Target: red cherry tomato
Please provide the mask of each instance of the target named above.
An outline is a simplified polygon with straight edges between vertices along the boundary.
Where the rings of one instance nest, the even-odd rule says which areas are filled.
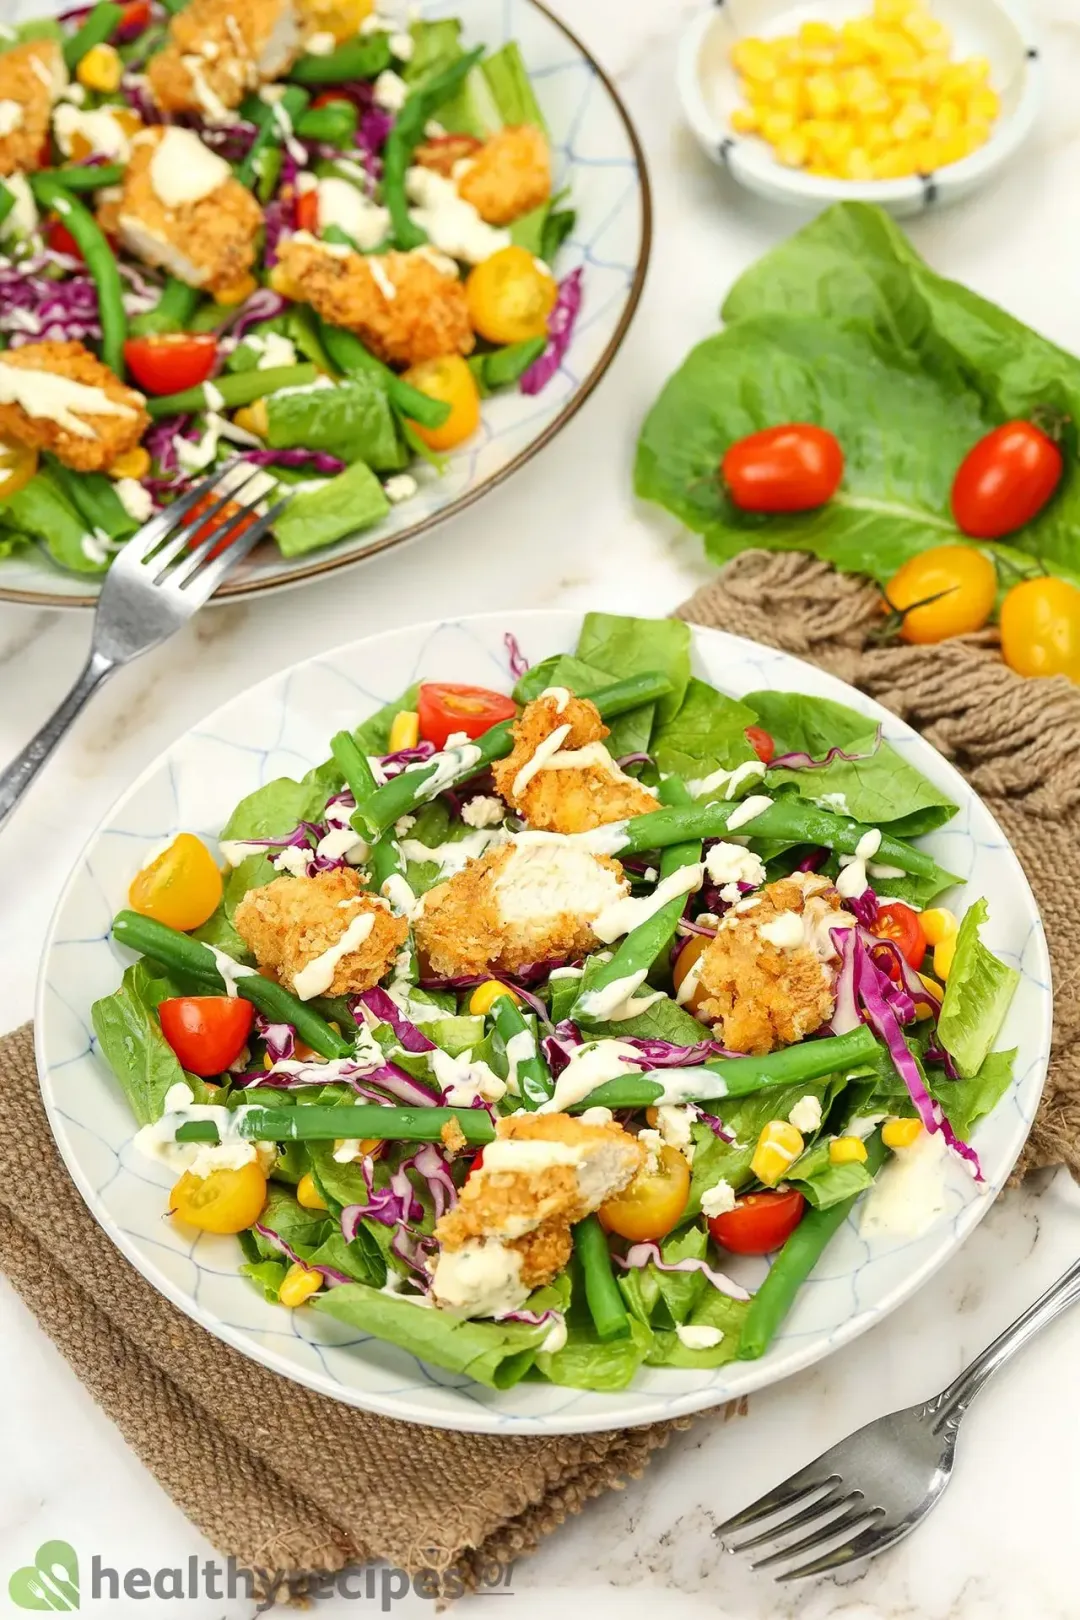
[[[748,726],[745,731],[745,735],[756,753],[759,761],[767,765],[772,762],[775,755],[775,744],[771,735],[761,727],[755,726]]]
[[[184,1069],[204,1077],[220,1074],[240,1055],[251,1029],[254,1013],[253,1005],[240,997],[208,996],[169,999],[160,1003],[158,1011],[162,1032]]]
[[[721,465],[722,476],[734,504],[742,510],[767,513],[797,512],[821,507],[833,497],[843,477],[845,456],[837,439],[831,432],[813,424],[795,423],[766,429],[750,435],[728,447]]]
[[[128,0],[123,6],[123,15],[115,33],[123,41],[129,40],[142,32],[151,20],[151,7],[150,0]]]
[[[311,109],[317,109],[338,102],[344,102],[351,105],[350,98],[338,90],[331,89],[318,94],[311,103]]]
[[[77,242],[65,225],[58,218],[49,220],[46,230],[46,242],[49,249],[55,252],[69,256],[81,262],[83,258],[82,252]]]
[[[927,950],[928,942],[918,913],[901,902],[892,902],[881,907],[871,930],[874,935],[895,943],[910,966],[916,969],[920,967]],[[894,960],[884,964],[891,977],[897,977],[900,971]]]
[[[1052,497],[1060,481],[1064,466],[1062,454],[1055,442],[1031,422],[1015,421],[1002,425],[979,441],[964,459],[956,475],[952,491],[952,510],[959,528],[970,537],[996,539],[1008,535],[1033,520]]]
[[[796,1189],[790,1188],[784,1191],[766,1191],[749,1194],[738,1199],[733,1211],[708,1219],[709,1232],[718,1244],[732,1253],[754,1255],[764,1254],[779,1248],[799,1224],[805,1205],[804,1196]]]
[[[237,502],[229,502],[211,518],[197,529],[189,541],[189,550],[193,550],[220,530],[221,526],[226,523],[230,525],[207,554],[207,560],[217,557],[229,544],[240,536],[259,519],[255,512],[240,515],[241,509]],[[221,498],[212,493],[196,503],[188,515],[188,521],[203,515]]]
[[[318,191],[313,189],[305,192],[298,192],[295,198],[294,212],[295,230],[317,234],[319,226],[319,210]]]
[[[420,688],[418,703],[420,735],[440,750],[445,747],[450,734],[462,732],[471,738],[478,738],[497,723],[514,717],[517,711],[512,699],[500,693],[474,686],[453,684],[425,683]]]
[[[128,369],[135,380],[148,394],[165,395],[183,391],[203,383],[211,375],[217,358],[218,342],[213,334],[173,333],[129,339],[124,342],[124,356]]]

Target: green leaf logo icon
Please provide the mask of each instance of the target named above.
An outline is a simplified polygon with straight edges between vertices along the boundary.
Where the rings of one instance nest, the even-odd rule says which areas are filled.
[[[79,1604],[78,1557],[71,1545],[59,1539],[42,1543],[35,1556],[35,1563],[19,1569],[11,1576],[8,1589],[10,1598],[17,1607],[26,1610],[51,1611],[78,1610]]]

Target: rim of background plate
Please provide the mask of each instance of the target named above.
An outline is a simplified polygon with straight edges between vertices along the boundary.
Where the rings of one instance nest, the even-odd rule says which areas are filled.
[[[706,36],[722,16],[717,4],[696,17],[683,35],[678,54],[677,81],[684,112],[699,142],[744,186],[768,186],[772,200],[811,206],[841,201],[873,202],[885,207],[922,202],[927,207],[937,198],[984,179],[995,169],[1008,161],[1029,135],[1041,105],[1043,88],[1041,41],[1023,0],[984,0],[1011,22],[1026,52],[1023,91],[1014,113],[999,119],[988,142],[971,155],[928,176],[916,176],[899,180],[861,182],[832,180],[785,167],[772,158],[764,144],[752,136],[738,137],[711,112],[702,93],[698,65]]]
[[[314,561],[276,577],[247,581],[225,582],[212,597],[209,605],[288,590],[306,580],[363,563],[383,552],[415,539],[466,509],[509,478],[549,444],[585,404],[610,367],[624,341],[640,301],[650,260],[653,236],[652,193],[645,153],[633,121],[616,85],[580,38],[541,0],[525,0],[551,22],[588,63],[609,96],[625,130],[637,169],[641,207],[641,228],[637,256],[625,306],[608,345],[575,392],[539,436],[493,475],[424,519],[395,534],[371,541],[358,553]],[[0,569],[0,600],[39,608],[62,609],[96,608],[99,593],[73,593],[60,595],[5,586]]]
[[[123,1255],[154,1288],[199,1325],[246,1356],[287,1379],[347,1405],[406,1422],[474,1433],[557,1434],[586,1433],[663,1421],[704,1410],[778,1382],[809,1367],[863,1335],[919,1290],[961,1247],[995,1202],[1023,1148],[1044,1089],[1049,1061],[1053,1010],[1051,963],[1037,902],[1012,844],[979,795],[924,736],[866,694],[794,655],[768,649],[826,682],[838,702],[853,695],[871,716],[897,726],[931,751],[940,783],[953,791],[959,805],[975,799],[1001,839],[1003,854],[1012,864],[1019,888],[1037,921],[1037,973],[1044,986],[1032,1066],[1039,1082],[1030,1113],[1019,1114],[1015,1150],[983,1196],[967,1204],[926,1260],[887,1293],[879,1304],[850,1318],[830,1337],[821,1336],[777,1361],[735,1362],[718,1371],[739,1373],[737,1387],[718,1383],[682,1394],[641,1393],[639,1408],[623,1405],[611,1412],[518,1416],[472,1404],[467,1414],[407,1413],[400,1398],[349,1389],[327,1375],[296,1367],[231,1325],[219,1320],[171,1282],[108,1214],[97,1207],[96,1193],[85,1180],[67,1138],[66,1121],[53,1104],[46,1053],[47,970],[60,917],[91,849],[118,812],[193,731],[211,726],[222,714],[303,667],[333,659],[356,646],[375,647],[387,639],[434,632],[443,625],[490,625],[502,629],[510,615],[542,622],[563,617],[578,622],[583,615],[570,609],[510,609],[421,622],[353,640],[284,667],[221,704],[161,751],[113,803],[83,845],[55,905],[46,934],[35,995],[35,1051],[43,1105],[59,1153],[90,1213]],[[721,638],[754,654],[762,645],[728,632],[691,624],[694,637]]]

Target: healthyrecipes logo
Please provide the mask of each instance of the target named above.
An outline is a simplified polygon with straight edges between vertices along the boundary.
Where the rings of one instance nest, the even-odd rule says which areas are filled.
[[[369,1565],[330,1573],[323,1571],[302,1572],[241,1567],[233,1557],[222,1563],[190,1556],[183,1566],[171,1566],[152,1571],[139,1567],[121,1572],[105,1565],[96,1553],[90,1562],[89,1601],[117,1600],[122,1596],[137,1599],[259,1599],[257,1614],[271,1607],[289,1587],[311,1600],[335,1596],[367,1602],[386,1614],[394,1603],[410,1594],[432,1600],[464,1596],[465,1585],[456,1573],[424,1570],[411,1574],[396,1567]],[[20,1610],[67,1611],[80,1609],[79,1562],[73,1546],[61,1540],[48,1540],[38,1548],[34,1563],[14,1571],[7,1588],[12,1601]],[[476,1572],[475,1595],[508,1595],[514,1566],[489,1559]]]

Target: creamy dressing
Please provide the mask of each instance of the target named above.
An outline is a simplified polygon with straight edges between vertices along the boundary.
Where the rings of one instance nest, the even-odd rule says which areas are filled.
[[[727,1084],[723,1077],[706,1067],[699,1066],[685,1069],[650,1070],[648,1078],[664,1087],[653,1106],[658,1106],[720,1100],[727,1096]]]
[[[339,939],[324,952],[306,964],[294,977],[294,990],[298,997],[305,1001],[324,994],[329,990],[337,967],[344,957],[364,943],[371,933],[375,922],[374,914],[366,910],[354,918]]]
[[[565,834],[536,830],[523,831],[514,835],[514,845],[521,847],[548,845],[580,849],[595,855],[616,856],[627,844],[626,820],[621,820],[600,826],[583,833]]]
[[[315,855],[333,860],[344,858],[349,865],[356,866],[362,865],[369,852],[369,847],[366,841],[359,837],[351,826],[332,828],[316,845]]]
[[[566,687],[550,687],[543,690],[539,695],[539,700],[552,699],[557,713],[562,714],[565,710],[571,698],[571,692]]]
[[[92,152],[125,165],[131,158],[131,138],[115,115],[116,109],[105,107],[85,112],[66,102],[57,106],[53,118],[53,131],[61,151],[67,157],[71,156],[77,135],[88,144]]]
[[[10,234],[29,235],[36,231],[39,221],[39,214],[30,186],[24,175],[17,172],[4,177],[4,184],[15,200],[15,205],[5,219],[0,224],[0,238]]]
[[[759,856],[740,844],[719,841],[709,850],[705,860],[705,869],[711,881],[720,888],[721,898],[728,903],[736,903],[741,898],[740,883],[746,883],[755,888],[764,883],[766,875],[764,864]]]
[[[805,928],[802,915],[793,911],[783,911],[767,922],[760,925],[759,934],[761,938],[779,950],[793,950],[805,944]]]
[[[909,1239],[921,1236],[946,1209],[946,1164],[950,1153],[941,1132],[929,1133],[924,1129],[911,1145],[898,1150],[878,1175],[863,1204],[859,1227],[861,1236],[891,1239]]]
[[[537,1046],[531,1031],[527,1027],[513,1036],[506,1044],[506,1056],[508,1064],[507,1089],[515,1096],[521,1096],[521,1086],[518,1066],[537,1057]]]
[[[738,805],[728,820],[727,827],[727,832],[734,832],[738,828],[754,820],[772,805],[773,799],[766,795],[750,795]]]
[[[46,370],[36,370],[13,365],[0,359],[0,404],[16,404],[33,418],[51,420],[77,437],[92,439],[98,437],[94,428],[81,418],[88,416],[131,418],[137,414],[133,406],[112,399],[104,390]]]
[[[473,770],[481,762],[482,750],[473,743],[464,741],[437,754],[423,765],[424,770],[430,772],[416,789],[416,797],[422,801],[429,801]]]
[[[408,862],[434,862],[439,866],[443,877],[452,876],[464,869],[470,860],[478,859],[493,845],[498,845],[506,841],[506,835],[502,834],[501,829],[478,829],[471,834],[430,847],[414,839],[402,839],[400,843],[401,853]]]
[[[153,191],[163,205],[170,210],[197,203],[209,196],[231,177],[232,172],[225,160],[208,148],[194,132],[175,125],[166,126],[149,164],[149,178]]]
[[[258,356],[256,369],[273,369],[290,367],[297,363],[297,352],[294,343],[282,334],[274,332],[269,332],[262,334],[252,333],[244,336],[243,344]]]
[[[425,231],[431,242],[438,250],[468,264],[478,264],[512,243],[510,232],[487,224],[473,206],[461,198],[453,181],[429,169],[414,165],[406,173],[406,188],[412,221]]]
[[[534,1176],[554,1166],[580,1166],[586,1154],[584,1144],[534,1138],[498,1137],[485,1146],[482,1169],[482,1174],[504,1172]]]
[[[336,36],[332,32],[324,31],[319,31],[309,36],[304,47],[307,54],[317,56],[327,56],[333,53],[337,46]]]
[[[149,520],[154,510],[154,503],[151,494],[135,478],[125,477],[115,481],[114,489],[125,511],[130,518],[141,525]]]
[[[728,800],[735,798],[740,787],[745,783],[763,777],[767,767],[759,760],[750,760],[741,764],[731,771],[719,769],[703,779],[692,779],[685,784],[692,798],[696,799],[706,796],[718,796]]]
[[[410,920],[415,916],[419,907],[418,899],[404,876],[393,872],[384,881],[381,887],[381,893],[390,903],[395,914],[403,916]]]
[[[615,980],[608,985],[590,990],[581,997],[578,1004],[582,1013],[596,1022],[622,1022],[639,1015],[660,1000],[665,999],[664,991],[655,991],[639,997],[635,994],[645,980],[648,969],[642,970]]]
[[[521,1281],[522,1255],[495,1238],[471,1239],[459,1249],[441,1251],[435,1263],[432,1279],[432,1294],[441,1305],[460,1311],[467,1317],[492,1316],[511,1311],[523,1303],[529,1292]]]
[[[0,139],[12,134],[22,126],[24,119],[24,109],[19,102],[9,99],[1,99],[0,104]]]
[[[230,997],[238,996],[237,980],[255,974],[257,970],[236,961],[218,948],[207,944],[205,948],[213,955],[216,967],[225,985],[226,994]]]
[[[701,1111],[692,1102],[684,1105],[661,1104],[656,1107],[657,1125],[664,1142],[684,1153],[688,1160],[692,1160],[693,1153],[691,1127]]]
[[[880,830],[874,828],[867,831],[858,842],[853,856],[841,855],[840,860],[841,869],[836,880],[836,888],[843,898],[852,899],[861,895],[868,888],[867,864],[880,848],[882,837]]]
[[[506,1085],[483,1060],[474,1058],[471,1052],[464,1052],[455,1057],[437,1047],[427,1054],[431,1071],[441,1091],[444,1105],[455,1107],[471,1107],[477,1098],[494,1103],[500,1101],[506,1093]],[[436,1013],[440,1018],[446,1014]]]
[[[719,1344],[724,1336],[723,1331],[715,1326],[706,1324],[678,1324],[675,1330],[677,1337],[684,1347],[692,1351],[700,1351],[712,1348]]]
[[[556,1318],[549,1331],[539,1348],[541,1353],[555,1354],[564,1348],[567,1342],[568,1332],[564,1316],[560,1313],[555,1313]]]
[[[134,1145],[142,1155],[164,1164],[174,1171],[189,1172],[201,1178],[220,1168],[237,1169],[259,1157],[256,1143],[239,1136],[239,1120],[249,1110],[245,1105],[233,1111],[219,1105],[194,1104],[192,1089],[184,1082],[177,1082],[165,1094],[162,1117],[137,1131],[133,1139]],[[179,1143],[175,1139],[179,1126],[195,1121],[210,1121],[216,1126],[219,1143]]]
[[[699,988],[707,948],[698,956],[684,976],[675,995],[675,1001],[678,1006],[685,1006],[691,1001]]]
[[[659,882],[650,894],[637,898],[626,896],[605,908],[592,923],[594,934],[605,943],[612,943],[652,917],[670,901],[697,890],[701,885],[704,869],[700,864],[692,863],[677,869]]]
[[[607,1081],[642,1072],[643,1066],[637,1049],[624,1042],[609,1039],[587,1043],[575,1049],[567,1066],[558,1077],[552,1097],[540,1105],[536,1113],[562,1113],[584,1099],[594,1090]]]
[[[513,797],[519,799],[535,776],[557,755],[571,728],[569,722],[557,727],[545,738],[541,741],[531,758],[516,773],[512,786]]]

